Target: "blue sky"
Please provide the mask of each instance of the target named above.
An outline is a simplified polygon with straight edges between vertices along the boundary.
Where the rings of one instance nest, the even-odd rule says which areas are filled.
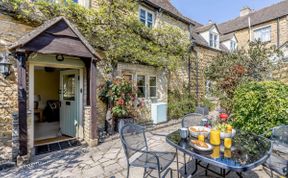
[[[253,9],[257,10],[270,5],[271,5],[281,1],[279,0],[171,0],[171,1],[176,8],[184,15],[193,19],[203,24],[207,24],[210,19],[214,22],[219,23],[238,17],[241,9],[245,6],[248,6]]]

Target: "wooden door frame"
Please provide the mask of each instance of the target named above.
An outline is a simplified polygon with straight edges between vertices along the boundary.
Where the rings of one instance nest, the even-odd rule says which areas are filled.
[[[31,127],[28,126],[27,130],[28,134],[28,149],[34,149],[34,95],[34,86],[35,78],[34,74],[36,65],[38,67],[46,67],[63,68],[67,68],[77,70],[79,70],[80,81],[79,83],[80,87],[80,91],[83,90],[80,93],[79,98],[79,123],[77,128],[76,129],[76,137],[80,138],[84,138],[84,133],[80,133],[79,131],[84,131],[84,128],[79,127],[83,127],[84,107],[83,99],[84,95],[84,71],[85,65],[80,58],[71,58],[65,57],[65,60],[61,62],[54,60],[50,60],[56,58],[52,55],[37,55],[37,56],[33,58],[29,58],[27,62],[27,66],[29,66],[28,77],[29,85],[28,96],[27,101],[28,99],[28,109],[31,113],[32,120]]]

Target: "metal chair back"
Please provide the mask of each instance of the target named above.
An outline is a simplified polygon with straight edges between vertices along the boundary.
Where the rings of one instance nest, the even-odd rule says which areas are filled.
[[[127,160],[129,160],[136,152],[137,154],[137,150],[148,150],[147,142],[145,134],[145,128],[141,126],[129,123],[125,124],[120,130],[120,137],[124,150]]]
[[[283,125],[276,127],[272,129],[272,133],[271,140],[277,143],[288,145],[288,125]]]
[[[183,117],[182,118],[182,127],[188,127],[192,126],[199,125],[199,124],[204,117],[202,114],[194,113],[190,113],[188,114]]]

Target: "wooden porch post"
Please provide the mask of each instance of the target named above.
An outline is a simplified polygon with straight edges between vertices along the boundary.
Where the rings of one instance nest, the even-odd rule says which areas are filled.
[[[21,52],[17,53],[17,63],[18,83],[18,107],[19,127],[19,136],[20,152],[20,156],[26,155],[28,153],[27,150],[27,94],[26,69],[26,54]]]
[[[96,59],[92,58],[91,60],[90,69],[90,97],[91,115],[91,126],[90,124],[91,130],[91,136],[90,138],[97,141],[95,144],[98,144],[98,127],[97,117],[96,102],[96,66]]]

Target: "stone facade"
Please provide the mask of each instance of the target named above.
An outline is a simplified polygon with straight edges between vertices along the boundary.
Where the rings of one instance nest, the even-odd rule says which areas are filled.
[[[265,27],[271,26],[271,39],[267,44],[267,46],[271,46],[273,45],[277,47],[277,27],[278,19],[276,19],[260,24],[256,25],[251,27],[251,38],[253,41],[253,31],[260,28]],[[288,41],[288,17],[287,19],[288,16],[283,17],[279,18],[279,47]],[[235,32],[236,37],[238,41],[238,46],[241,48],[247,49],[248,48],[248,44],[250,40],[250,32],[249,28],[244,28],[246,29],[242,29]]]
[[[11,58],[10,61],[12,64],[11,70],[11,74],[5,79],[1,74],[0,77],[0,162],[4,160],[12,160],[12,129],[14,124],[15,127],[15,122],[13,123],[12,113],[16,112],[18,111],[17,88],[17,76],[16,61]],[[31,31],[33,28],[22,24],[14,20],[9,16],[0,13],[0,52],[7,51],[7,47],[17,40],[25,34]],[[13,131],[17,136],[17,128]],[[13,143],[14,146],[17,146],[17,141]],[[15,159],[15,152],[13,152],[13,156]]]

